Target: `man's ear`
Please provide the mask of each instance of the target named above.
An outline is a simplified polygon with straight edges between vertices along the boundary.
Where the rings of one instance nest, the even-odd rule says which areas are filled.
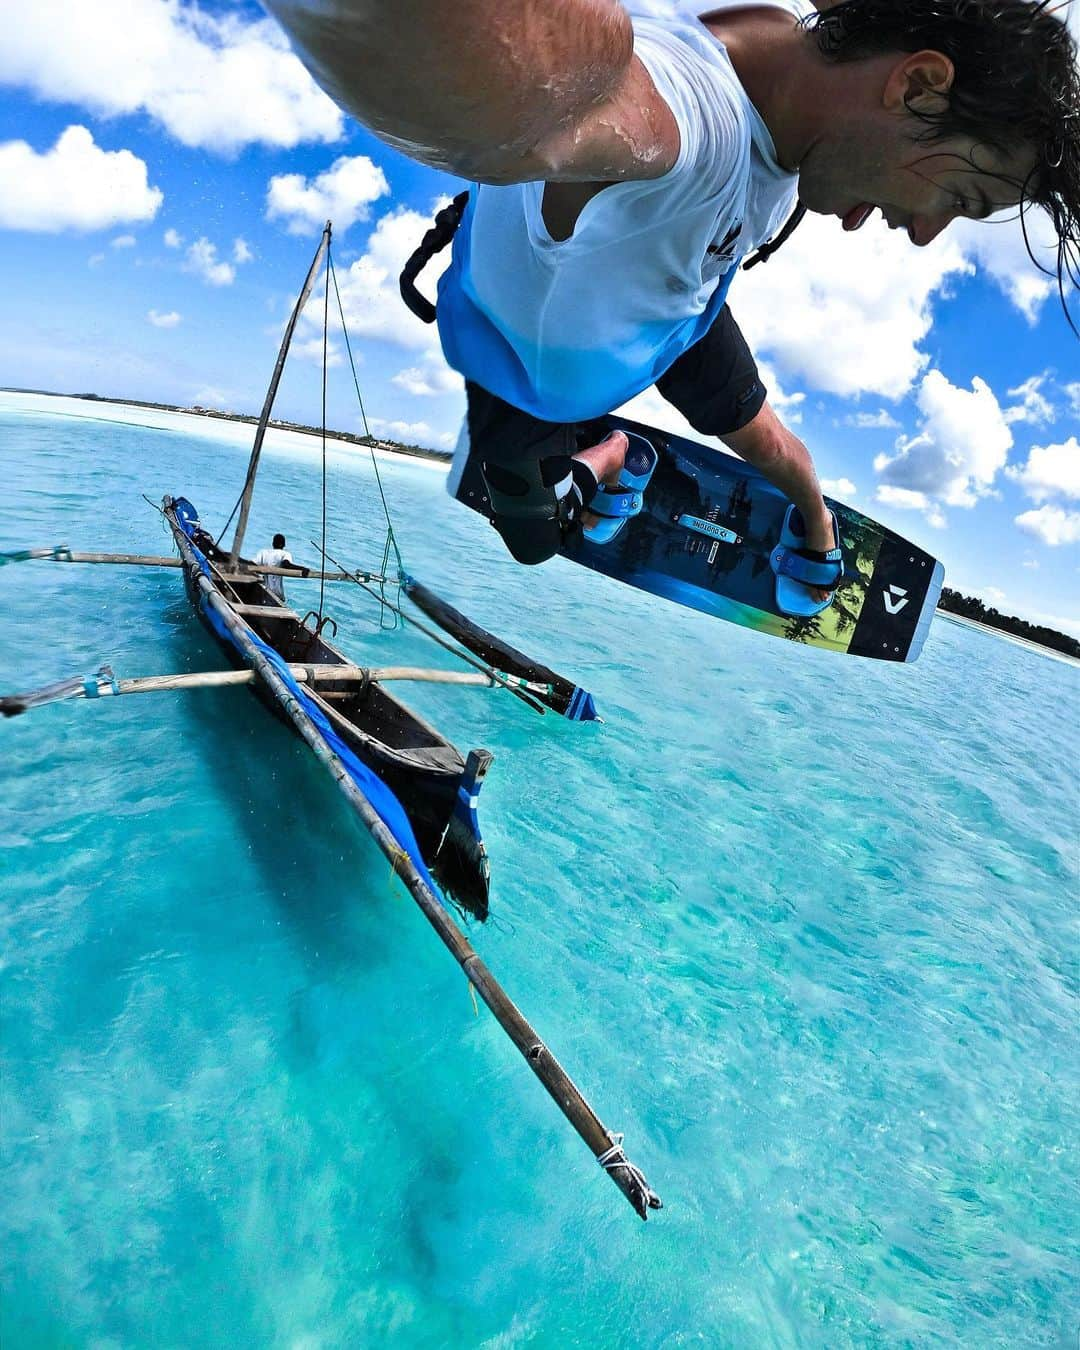
[[[930,105],[938,105],[952,86],[955,76],[955,69],[952,61],[943,53],[930,49],[904,55],[893,67],[889,74],[882,96],[884,106],[892,111],[910,107],[917,111],[929,101]]]

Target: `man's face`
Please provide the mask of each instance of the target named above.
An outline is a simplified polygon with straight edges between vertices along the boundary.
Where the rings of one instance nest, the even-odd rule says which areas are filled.
[[[885,116],[818,141],[800,165],[800,198],[811,211],[838,216],[847,231],[859,229],[878,208],[890,227],[905,230],[913,243],[924,247],[957,218],[985,219],[993,213],[1017,205],[1021,196],[1019,184],[1026,179],[1036,161],[1033,149],[1003,152],[960,135],[933,144],[915,140],[927,125],[907,109],[901,115]]]

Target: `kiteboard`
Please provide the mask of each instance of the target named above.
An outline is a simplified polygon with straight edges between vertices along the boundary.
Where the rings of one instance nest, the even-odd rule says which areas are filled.
[[[826,497],[826,503],[836,514],[843,556],[843,573],[830,605],[811,617],[783,613],[777,603],[777,577],[771,562],[779,543],[790,503],[784,494],[748,463],[717,448],[617,416],[607,416],[579,426],[579,445],[594,445],[612,430],[621,429],[646,438],[657,451],[657,462],[645,490],[641,513],[625,521],[614,538],[600,545],[579,534],[560,551],[573,562],[689,608],[762,632],[809,646],[887,661],[912,662],[920,655],[940,594],[945,572],[939,561],[891,530],[845,504]],[[447,485],[453,497],[491,519],[491,508],[478,460],[470,455],[466,431],[462,431]]]

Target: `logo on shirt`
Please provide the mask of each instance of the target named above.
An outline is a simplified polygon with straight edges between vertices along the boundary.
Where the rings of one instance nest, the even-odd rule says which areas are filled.
[[[739,221],[731,227],[720,242],[709,245],[707,251],[711,256],[716,257],[725,262],[730,263],[734,261],[735,254],[734,245],[741,232],[743,222]]]

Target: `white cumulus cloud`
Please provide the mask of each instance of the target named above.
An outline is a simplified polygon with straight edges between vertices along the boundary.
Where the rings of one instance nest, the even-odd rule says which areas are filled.
[[[153,219],[163,200],[163,193],[148,183],[147,165],[129,150],[106,151],[97,146],[89,129],[74,124],[65,130],[51,149],[40,154],[24,141],[0,143],[0,227],[53,234],[67,230],[88,231]]]
[[[155,327],[165,329],[172,329],[179,325],[182,319],[181,315],[178,311],[160,312],[155,309],[151,309],[147,316],[149,322]]]
[[[1052,497],[1059,496],[1080,500],[1080,440],[1075,436],[1062,443],[1031,447],[1026,464],[1005,470],[1007,475],[1020,484],[1029,497],[1038,504]]]
[[[1008,397],[1019,399],[1018,403],[1004,410],[1005,421],[1011,424],[1020,423],[1047,424],[1053,421],[1055,416],[1054,407],[1042,392],[1042,388],[1048,376],[1044,375],[1033,376],[1018,386],[1008,390]]]
[[[163,241],[167,247],[173,249],[179,249],[183,243],[183,237],[173,228],[169,228],[164,232]]]
[[[324,344],[321,334],[318,336],[294,341],[290,348],[290,355],[322,366],[324,358]],[[327,369],[341,366],[345,359],[340,348],[332,341],[328,341],[325,347],[325,361]]]
[[[401,300],[398,280],[401,269],[431,223],[431,216],[444,202],[434,204],[431,214],[401,209],[388,213],[379,219],[368,240],[365,252],[346,269],[336,272],[349,332],[360,337],[385,340],[412,351],[425,353],[426,359],[436,364],[443,362],[436,326],[425,324],[408,310]],[[434,296],[436,281],[449,262],[449,249],[434,258],[421,277],[420,284],[426,294]]]
[[[281,220],[290,234],[312,234],[322,229],[327,219],[332,220],[339,235],[355,222],[369,220],[371,204],[390,192],[382,170],[367,156],[339,157],[328,169],[309,181],[297,173],[274,176],[268,186],[266,215],[269,220]]]
[[[835,220],[809,215],[779,252],[766,263],[737,278],[730,293],[731,306],[753,349],[770,360],[785,381],[802,383],[843,397],[872,394],[891,399],[905,395],[929,362],[921,345],[933,323],[932,303],[954,277],[971,272],[971,266],[947,233],[926,249],[916,249],[902,236],[874,220],[856,234],[844,234]]]
[[[233,249],[233,262],[240,265],[253,261],[254,255],[248,244],[242,237],[235,238]]]
[[[900,427],[900,422],[885,410],[881,408],[876,414],[861,412],[848,415],[843,419],[844,424],[859,429],[896,429]]]
[[[940,371],[932,370],[923,378],[917,398],[921,419],[919,432],[911,437],[901,436],[896,443],[896,454],[878,454],[873,466],[886,486],[914,491],[952,506],[969,507],[989,493],[999,471],[1004,468],[1013,437],[994,394],[985,381],[976,376],[969,391],[952,385]]]
[[[1056,265],[1056,245],[1049,217],[1040,208],[1026,210],[1023,227],[1016,211],[1009,217],[983,221],[958,220],[950,228],[966,254],[975,264],[976,270],[987,274],[1031,324],[1035,323],[1047,299],[1056,292],[1056,282],[1040,270],[1029,254],[1024,237],[1024,227],[1038,263],[1054,272]]]
[[[1080,512],[1072,512],[1055,505],[1048,505],[1023,513],[1015,518],[1015,523],[1021,530],[1038,538],[1052,548],[1080,541]]]
[[[235,268],[230,264],[218,259],[216,246],[205,237],[201,237],[188,248],[184,269],[203,279],[208,284],[219,287],[232,284],[235,279]]]
[[[435,432],[425,421],[411,422],[374,418],[370,418],[369,425],[371,432],[381,438],[396,441],[403,444],[442,449],[451,449],[456,439],[455,434]]]
[[[845,477],[837,479],[821,478],[820,484],[824,493],[836,499],[849,500],[857,495],[857,486],[853,481]]]
[[[917,510],[924,514],[929,524],[936,528],[944,528],[946,519],[938,503],[924,492],[883,484],[876,489],[875,500],[885,505],[904,510]]]
[[[5,24],[0,51],[0,84],[26,89],[40,99],[78,105],[104,118],[124,114],[148,114],[184,145],[232,153],[253,142],[288,149],[304,142],[333,142],[342,136],[343,114],[316,85],[293,53],[279,27],[268,19],[247,20],[236,13],[215,15],[186,0],[36,0],[19,8],[18,20]]]
[[[392,378],[392,383],[414,396],[429,397],[462,390],[464,386],[463,378],[443,361],[428,360],[422,367],[411,367],[401,371]]]
[[[125,234],[115,237],[111,242],[111,248],[118,250],[132,248],[138,244],[135,236],[130,234]]]

